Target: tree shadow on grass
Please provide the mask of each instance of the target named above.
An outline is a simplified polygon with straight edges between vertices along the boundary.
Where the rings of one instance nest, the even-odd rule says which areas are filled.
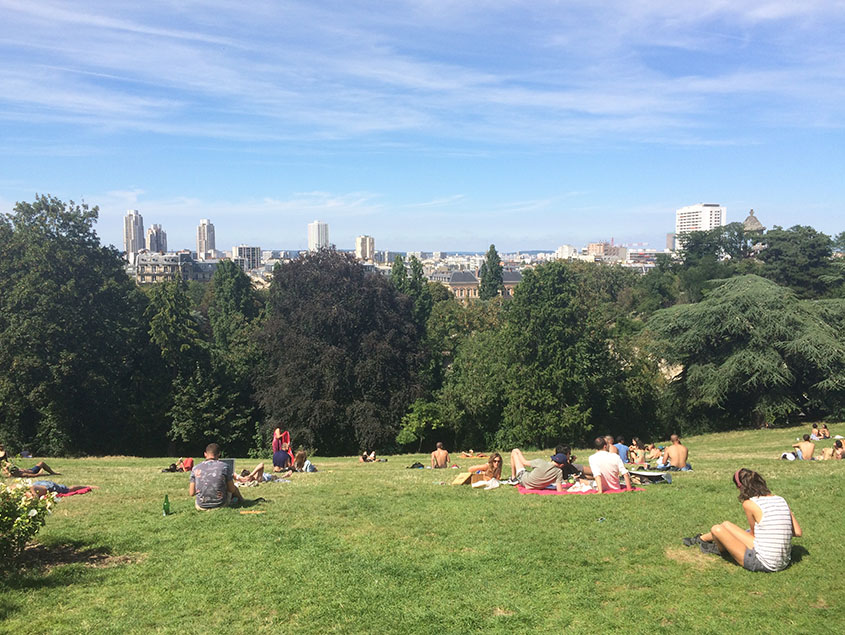
[[[31,543],[26,547],[19,560],[17,567],[11,567],[0,573],[0,587],[14,590],[39,589],[65,585],[80,581],[88,572],[80,571],[78,567],[68,568],[64,565],[80,564],[84,566],[85,570],[96,569],[134,563],[143,559],[144,554],[129,554],[115,555],[109,547],[98,546],[94,547],[79,540],[52,544]]]

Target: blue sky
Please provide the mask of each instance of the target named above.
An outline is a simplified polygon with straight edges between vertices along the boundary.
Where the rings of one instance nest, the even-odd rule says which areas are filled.
[[[121,246],[124,210],[139,208],[147,225],[163,224],[170,247],[195,247],[195,224],[206,216],[216,224],[219,249],[243,242],[269,248],[305,248],[307,223],[317,218],[329,223],[332,242],[350,249],[357,234],[373,234],[378,250],[483,250],[492,242],[502,251],[541,249],[607,239],[662,248],[678,206],[715,201],[728,206],[728,221],[742,220],[752,206],[765,226],[807,224],[834,235],[845,228],[845,1],[709,0],[510,1],[506,0],[272,1],[29,2],[0,0],[0,210],[41,192],[100,206],[100,239]]]

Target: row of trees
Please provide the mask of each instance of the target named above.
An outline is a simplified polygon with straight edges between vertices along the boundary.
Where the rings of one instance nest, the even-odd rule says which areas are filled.
[[[234,455],[267,447],[270,432],[277,424],[290,429],[296,443],[329,454],[422,447],[441,437],[457,446],[548,446],[561,440],[581,441],[596,431],[645,436],[783,422],[800,415],[841,417],[845,412],[845,260],[831,257],[843,244],[805,226],[747,235],[739,224],[690,235],[682,259],[663,258],[646,276],[618,267],[556,261],[526,271],[513,298],[503,298],[501,262],[492,245],[481,271],[481,300],[462,305],[440,284],[428,282],[418,259],[396,260],[389,277],[368,273],[348,255],[326,250],[277,266],[269,291],[256,291],[235,263],[221,262],[210,284],[168,282],[139,289],[125,274],[120,253],[101,246],[94,229],[98,210],[41,195],[0,218],[0,368],[0,436],[8,446],[46,453],[193,453],[213,439]]]

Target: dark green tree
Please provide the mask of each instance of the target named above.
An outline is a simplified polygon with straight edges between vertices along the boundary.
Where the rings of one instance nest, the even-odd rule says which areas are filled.
[[[610,339],[609,311],[602,307],[596,292],[595,272],[567,262],[555,261],[527,271],[507,308],[504,335],[509,366],[509,378],[506,386],[502,428],[498,436],[502,446],[519,443],[545,447],[563,439],[583,441],[592,428],[600,424],[603,431],[627,431],[643,419],[654,414],[649,408],[653,402],[630,392],[628,388],[635,385],[641,394],[643,386],[627,379],[631,368],[641,369],[642,363],[625,356],[636,355],[636,348],[614,347]],[[614,302],[612,296],[604,301]]]
[[[396,255],[391,267],[390,276],[390,280],[399,292],[407,294],[408,286],[408,279],[407,270],[404,259],[401,255]]]
[[[152,285],[149,291],[149,303],[146,309],[146,317],[149,324],[149,334],[151,342],[157,347],[164,362],[169,369],[173,379],[190,376],[195,366],[208,351],[200,335],[197,320],[191,310],[190,300],[186,292],[184,283],[180,281],[169,281]]]
[[[777,225],[767,232],[764,239],[765,247],[758,256],[764,264],[762,275],[782,285],[791,288],[800,298],[815,298],[822,297],[828,289],[822,277],[832,273],[831,260],[833,242],[830,237],[808,226],[797,225],[785,230]]]
[[[213,334],[215,345],[223,350],[227,349],[233,335],[258,315],[259,303],[249,278],[234,261],[224,260],[218,264],[211,281],[211,296],[208,308],[208,315]]]
[[[124,271],[124,263],[116,249],[102,247],[94,229],[99,209],[63,202],[52,196],[39,196],[31,203],[17,203],[12,213],[0,215],[0,365],[4,370],[0,379],[0,435],[10,447],[26,447],[43,455],[82,452],[133,451],[120,445],[137,437],[139,423],[128,400],[134,393],[127,389],[137,377],[143,356],[143,325],[140,320],[144,299]]]
[[[260,339],[262,358],[258,398],[266,416],[269,430],[278,425],[290,429],[294,442],[328,453],[350,453],[365,449],[386,449],[394,444],[399,425],[409,405],[423,393],[417,373],[422,354],[419,331],[413,321],[411,301],[383,277],[368,272],[348,255],[325,249],[277,267],[271,287],[267,318]]]
[[[503,276],[503,270],[498,252],[493,244],[491,244],[486,254],[485,260],[482,264],[480,270],[479,298],[482,300],[488,300],[499,295],[504,291]]]
[[[792,291],[755,275],[745,275],[728,280],[718,285],[702,302],[692,305],[680,305],[657,312],[648,322],[648,330],[652,337],[652,350],[671,370],[674,378],[670,386],[680,418],[686,422],[687,431],[739,427],[767,421],[784,421],[802,410],[818,415],[836,408],[845,399],[845,344],[841,329],[833,327],[833,316],[843,316],[844,301],[828,301],[825,305],[798,300]]]
[[[465,447],[496,447],[496,435],[502,425],[502,415],[506,402],[506,391],[510,370],[503,336],[500,330],[475,331],[461,340],[453,363],[446,373],[443,387],[437,398],[442,425],[451,431],[454,444]]]

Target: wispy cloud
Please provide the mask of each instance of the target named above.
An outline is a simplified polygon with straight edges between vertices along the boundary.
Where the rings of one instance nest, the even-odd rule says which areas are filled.
[[[841,34],[845,13],[841,3],[768,1],[657,2],[647,0],[605,3],[438,2],[430,1],[394,3],[375,13],[370,4],[350,2],[341,13],[315,3],[186,4],[161,2],[133,6],[94,1],[80,11],[58,2],[22,3],[0,0],[5,16],[0,49],[0,99],[9,120],[25,112],[33,124],[62,122],[72,125],[244,141],[297,139],[330,142],[373,137],[400,139],[422,135],[441,140],[466,140],[487,145],[585,140],[624,135],[631,141],[730,142],[731,97],[753,98],[763,121],[774,120],[785,102],[816,105],[825,119],[833,122],[843,114],[842,100],[824,99],[831,77],[842,77]],[[731,46],[749,50],[743,63],[725,64],[706,75],[678,76],[644,64],[643,49],[664,46],[682,56],[691,51],[717,56]],[[789,114],[789,125],[811,125]],[[754,47],[766,48],[765,55],[754,54]],[[827,46],[818,33],[830,34]],[[773,70],[779,59],[789,64]],[[771,24],[785,25],[773,34]]]

